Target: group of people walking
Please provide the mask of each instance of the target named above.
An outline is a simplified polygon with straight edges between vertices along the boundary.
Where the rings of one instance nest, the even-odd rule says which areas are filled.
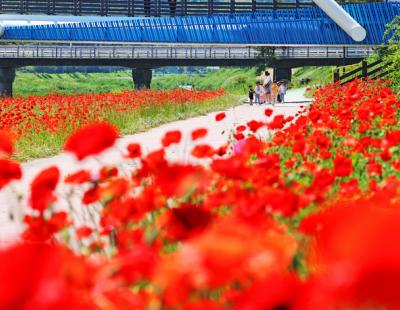
[[[252,85],[249,86],[248,95],[250,105],[256,104],[260,104],[260,105],[265,103],[270,104],[274,104],[278,102],[284,103],[286,93],[287,89],[285,82],[277,82],[272,80],[270,73],[266,70],[265,77],[263,83],[257,81],[254,90]]]

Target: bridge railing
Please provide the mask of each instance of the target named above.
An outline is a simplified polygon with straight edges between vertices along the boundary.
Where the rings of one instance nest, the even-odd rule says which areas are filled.
[[[166,0],[33,0],[0,0],[0,14],[37,14],[60,15],[89,15],[112,16],[152,16],[199,15],[219,13],[250,12],[274,9],[308,7],[314,5],[312,0],[287,0],[283,1],[269,0]],[[382,2],[386,0],[366,0],[365,2]],[[339,0],[340,3],[350,3],[353,1]]]
[[[186,46],[170,46],[166,45],[152,46],[138,45],[140,46],[122,46],[116,45],[94,46],[60,46],[6,45],[0,47],[0,59],[94,59],[250,59],[275,57],[281,59],[296,59],[319,58],[323,59],[328,58],[334,59],[349,58],[363,58],[373,53],[373,47],[362,46],[348,47],[324,47],[318,46],[296,47],[271,47],[267,48],[267,52],[260,47],[238,46],[198,46],[194,45]]]

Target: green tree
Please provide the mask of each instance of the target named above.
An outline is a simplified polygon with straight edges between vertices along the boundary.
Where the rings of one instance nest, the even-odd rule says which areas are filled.
[[[390,24],[388,26],[385,35],[386,41],[387,39],[387,44],[381,47],[378,52],[378,57],[388,63],[388,69],[391,73],[389,75],[395,89],[400,91],[400,16],[397,16],[395,20]]]

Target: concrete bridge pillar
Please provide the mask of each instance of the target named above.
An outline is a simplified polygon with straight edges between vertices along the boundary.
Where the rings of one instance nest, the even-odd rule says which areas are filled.
[[[274,68],[274,81],[277,81],[285,79],[286,80],[291,81],[292,75],[292,68],[282,68],[276,67],[278,68]]]
[[[16,73],[16,69],[12,67],[0,67],[0,97],[4,98],[7,97],[12,97],[13,95],[13,83],[15,79]]]
[[[152,75],[152,71],[151,69],[143,68],[136,68],[132,70],[133,81],[134,83],[134,88],[138,90],[144,88],[150,88],[151,86]]]

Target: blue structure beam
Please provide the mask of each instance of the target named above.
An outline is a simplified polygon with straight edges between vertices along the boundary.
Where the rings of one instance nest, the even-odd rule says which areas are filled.
[[[273,11],[267,11],[251,13],[237,13],[229,15],[216,14],[207,16],[195,16],[136,19],[59,25],[45,25],[21,27],[6,27],[2,41],[52,41],[67,42],[162,43],[189,44],[225,44],[232,45],[237,44],[278,46],[283,45],[351,45],[358,44],[337,25],[319,8],[304,8]],[[400,3],[383,3],[345,4],[344,9],[359,23],[367,30],[368,35],[361,43],[367,45],[379,45],[383,43],[385,26],[400,14]]]
[[[314,0],[314,4],[315,3],[342,29],[354,40],[359,42],[364,40],[366,36],[366,30],[356,21],[334,0]]]

